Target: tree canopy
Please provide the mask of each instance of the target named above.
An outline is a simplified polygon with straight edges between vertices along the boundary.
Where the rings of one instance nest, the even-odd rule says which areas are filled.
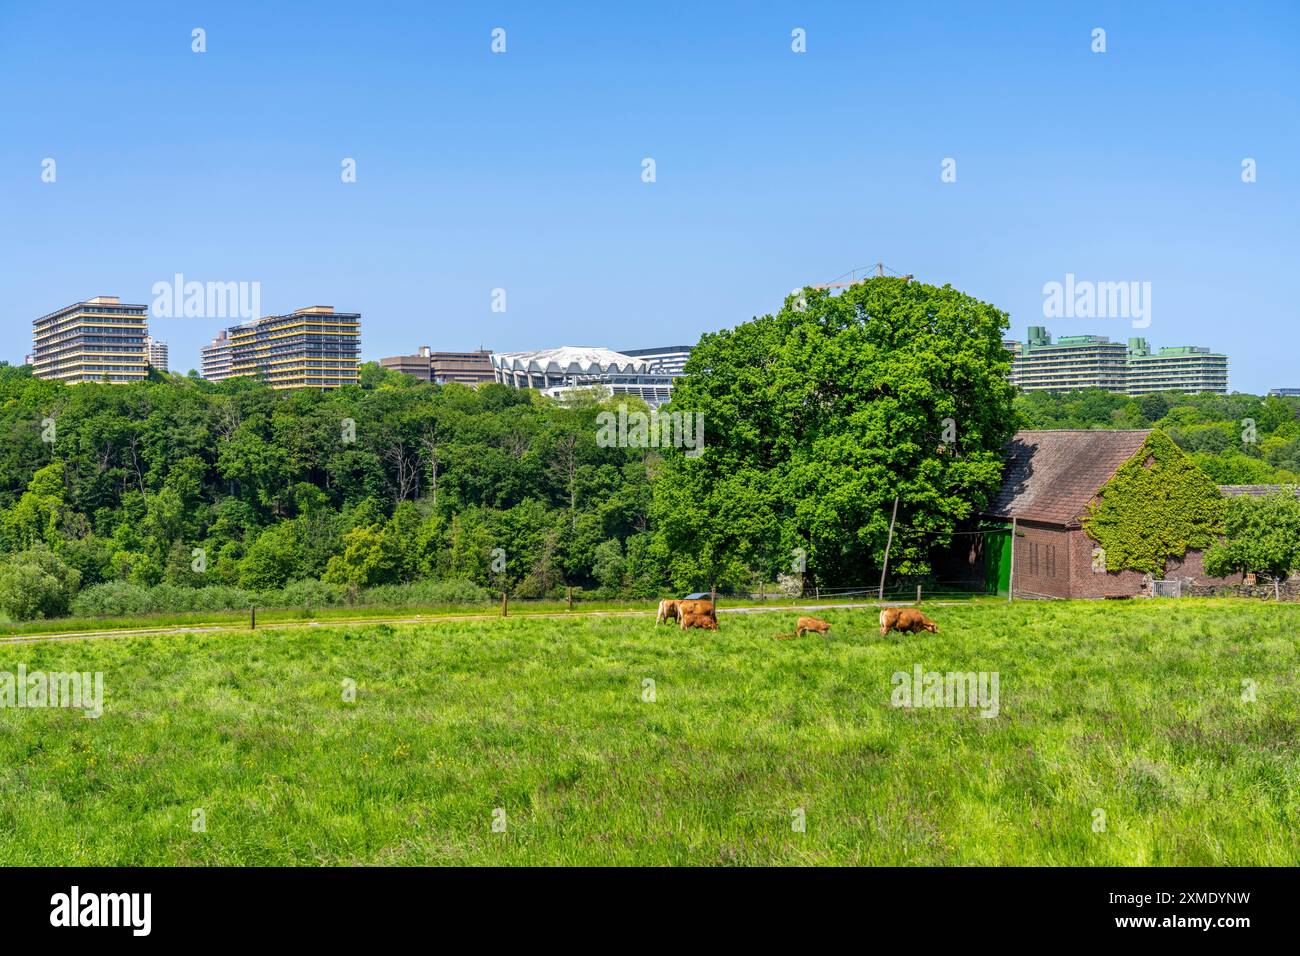
[[[788,297],[781,311],[702,338],[686,365],[687,377],[675,386],[671,409],[704,415],[706,441],[702,454],[667,453],[657,482],[653,513],[658,545],[678,586],[732,586],[778,573],[805,570],[811,581],[860,583],[881,566],[895,495],[900,509],[890,563],[903,573],[926,571],[931,548],[944,546],[959,523],[973,517],[999,484],[1003,449],[1014,428],[1008,354],[1001,343],[1007,315],[954,289],[880,277],[833,294],[808,288]]]
[[[0,427],[9,439],[0,445],[0,565],[29,567],[9,579],[46,581],[57,562],[77,576],[59,575],[41,614],[66,606],[68,591],[123,580],[137,585],[228,586],[263,592],[306,579],[364,588],[428,579],[458,579],[534,597],[564,584],[652,595],[660,586],[647,562],[634,558],[649,551],[650,450],[597,445],[595,419],[602,406],[587,395],[565,404],[501,385],[431,385],[368,365],[363,385],[332,391],[277,391],[245,378],[216,383],[176,375],[124,386],[89,383],[72,386],[33,378],[26,368],[0,367]],[[611,544],[630,559],[616,577],[604,559]]]
[[[1225,576],[1234,572],[1263,572],[1278,581],[1284,579],[1295,569],[1300,568],[1300,502],[1292,487],[1276,493],[1257,497],[1248,495],[1236,496],[1228,500],[1224,525],[1225,537],[1205,554],[1205,569],[1215,576]]]

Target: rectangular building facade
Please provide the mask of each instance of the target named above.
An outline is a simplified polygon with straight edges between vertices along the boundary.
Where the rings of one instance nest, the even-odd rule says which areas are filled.
[[[148,356],[146,347],[147,329],[147,307],[143,305],[122,304],[117,296],[100,296],[69,306],[35,320],[33,324],[33,347],[31,362],[35,377],[75,383],[92,381],[123,384],[147,378]]]
[[[490,350],[483,349],[467,352],[433,351],[427,346],[421,346],[416,354],[385,357],[379,360],[383,367],[414,376],[422,381],[440,383],[456,382],[472,386],[495,380]]]
[[[1165,347],[1154,353],[1144,338],[1131,338],[1126,345],[1098,335],[1063,336],[1054,344],[1047,328],[1032,326],[1025,343],[1003,342],[1012,355],[1012,383],[1027,391],[1037,390],[1059,392],[1096,388],[1115,393],[1134,395],[1166,390],[1228,394],[1227,357],[1200,346]]]
[[[420,353],[412,355],[403,355],[383,357],[379,359],[379,363],[383,368],[411,376],[425,382],[432,382],[432,372],[427,347],[421,347]]]
[[[433,381],[438,383],[457,382],[468,385],[476,385],[494,381],[495,377],[490,350],[481,349],[470,352],[431,352],[429,356]]]
[[[360,315],[356,313],[336,313],[332,306],[312,306],[287,315],[266,317],[228,329],[230,364],[229,377],[254,377],[277,389],[306,388],[334,388],[358,382],[360,342]]]
[[[1167,390],[1228,394],[1228,360],[1226,355],[1213,353],[1208,348],[1193,346],[1163,347],[1153,354],[1145,338],[1130,338],[1128,349],[1128,394],[1134,395]]]
[[[1025,390],[1068,391],[1091,388],[1098,388],[1114,392],[1124,392],[1127,384],[1127,348],[1123,343],[1111,343],[1107,337],[1092,335],[1067,336],[1054,343],[1044,327],[1030,327],[1027,341],[1012,361],[1012,383]]]
[[[214,340],[208,345],[201,347],[201,358],[200,369],[201,377],[210,381],[219,381],[231,376],[231,367],[230,341],[226,330],[222,330]]]
[[[147,336],[146,345],[149,365],[162,372],[169,372],[169,351],[167,343]]]
[[[627,355],[647,362],[650,371],[655,374],[677,377],[683,374],[684,366],[692,351],[692,346],[680,345],[650,348],[620,350],[620,354]]]

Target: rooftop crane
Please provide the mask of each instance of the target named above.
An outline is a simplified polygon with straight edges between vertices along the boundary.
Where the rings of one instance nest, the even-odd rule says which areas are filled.
[[[854,269],[834,281],[827,283],[810,285],[809,288],[816,289],[826,289],[843,288],[867,282],[870,276],[865,276],[861,278],[857,278],[858,269]],[[885,267],[883,263],[878,261],[875,265],[875,277],[881,277],[885,276]],[[909,282],[915,277],[912,273],[900,277]],[[848,281],[843,281],[846,275],[850,277]]]

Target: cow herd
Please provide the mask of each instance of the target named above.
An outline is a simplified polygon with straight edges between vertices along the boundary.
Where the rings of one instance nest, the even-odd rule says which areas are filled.
[[[718,631],[716,611],[713,601],[705,599],[684,599],[682,600],[664,600],[660,602],[656,623],[665,623],[675,619],[683,630],[693,627]]]
[[[665,599],[660,602],[655,624],[677,622],[681,629],[697,628],[718,631],[717,610],[711,599]],[[922,631],[939,633],[938,625],[915,608],[888,607],[881,610],[879,616],[880,632],[882,639],[891,631],[914,634]],[[830,623],[814,617],[800,616],[796,623],[795,637],[802,637],[807,633],[828,634]]]

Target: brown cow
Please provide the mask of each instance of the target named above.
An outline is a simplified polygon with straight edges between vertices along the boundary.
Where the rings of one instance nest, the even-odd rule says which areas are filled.
[[[808,632],[815,632],[822,635],[826,634],[830,628],[830,624],[822,620],[812,617],[802,616],[797,619],[796,637],[801,637]]]
[[[661,624],[670,620],[676,621],[678,617],[678,610],[679,602],[676,600],[666,599],[659,602],[656,624]]]
[[[883,638],[890,630],[897,630],[901,632],[916,633],[923,630],[933,633],[939,633],[938,625],[930,620],[921,612],[913,608],[883,608],[880,613],[880,631]]]
[[[680,600],[676,602],[679,613],[687,613],[704,614],[710,616],[716,617],[716,611],[713,602],[707,599],[692,599],[690,600]]]
[[[716,617],[711,614],[699,613],[687,611],[679,611],[681,629],[687,629],[693,627],[717,631],[718,627]]]

